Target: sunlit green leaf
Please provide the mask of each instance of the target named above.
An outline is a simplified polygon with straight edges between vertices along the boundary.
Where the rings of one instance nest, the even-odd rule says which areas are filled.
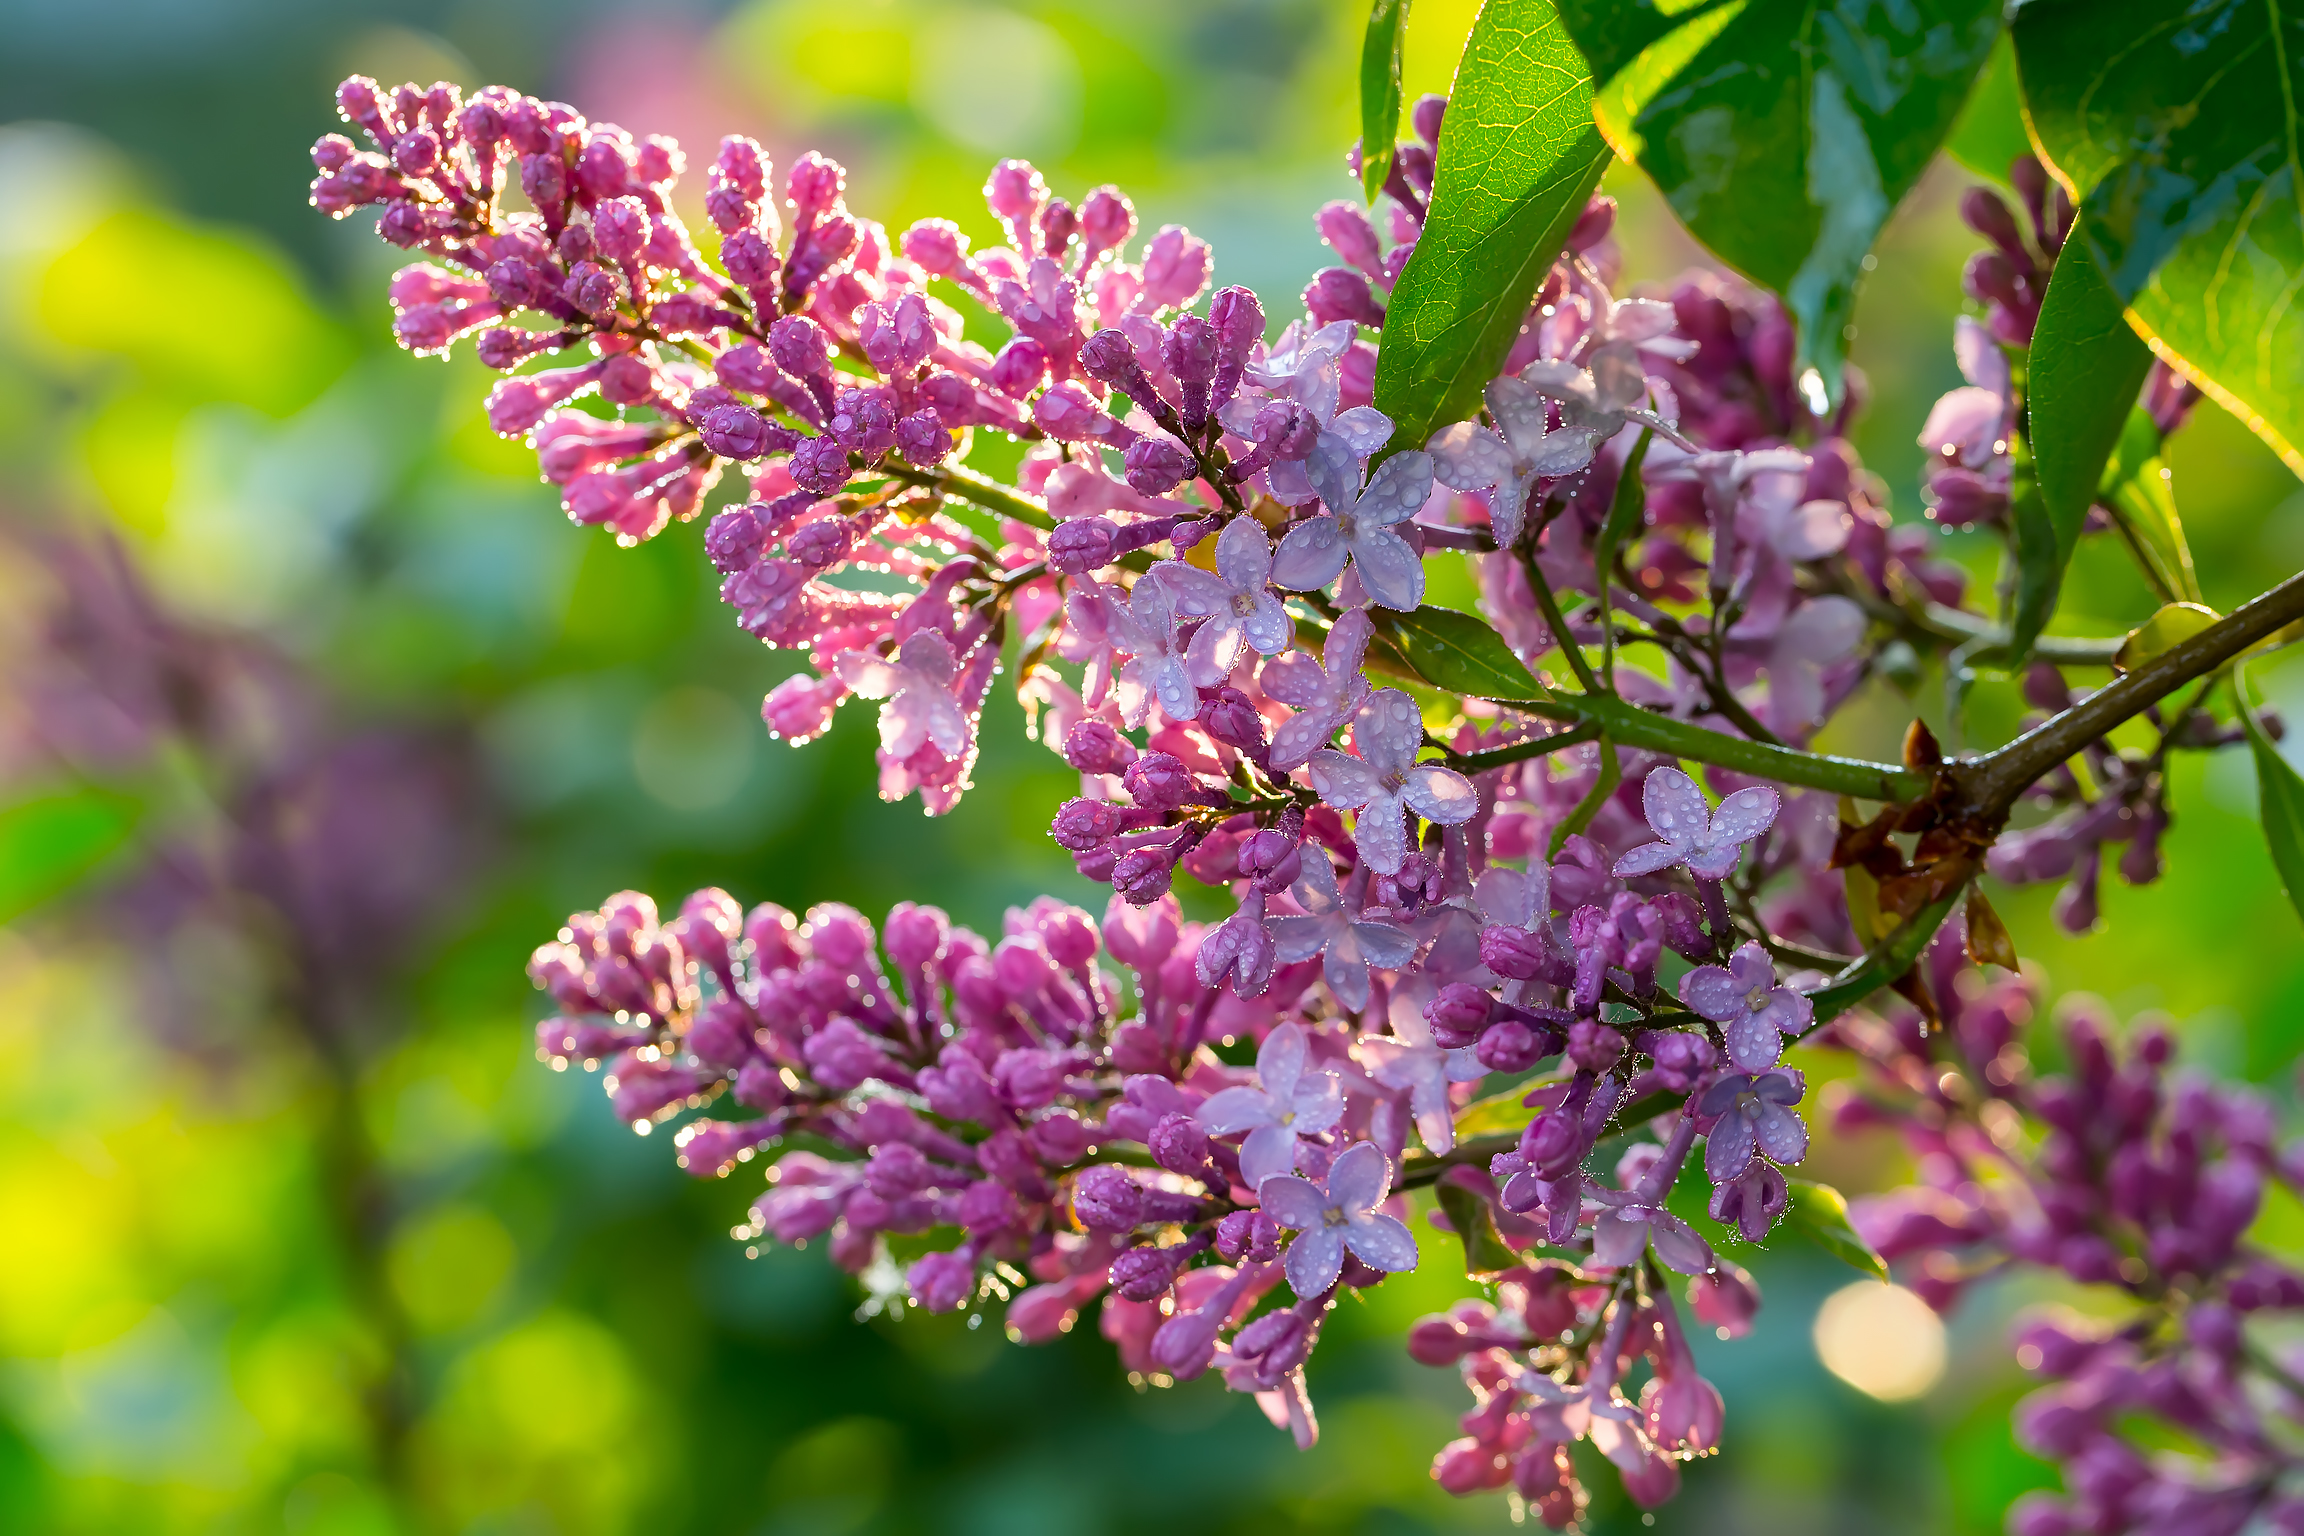
[[[1375,404],[1396,422],[1393,448],[1420,447],[1437,427],[1475,414],[1481,394],[1518,335],[1526,309],[1603,172],[1610,153],[1592,121],[1588,75],[1550,0],[1486,0],[1468,38],[1442,129],[1429,217],[1388,303],[1374,392]]]
[[[1522,1083],[1511,1088],[1475,1101],[1458,1112],[1455,1118],[1456,1135],[1459,1141],[1492,1134],[1517,1133],[1526,1127],[1537,1113],[1536,1109],[1521,1102],[1530,1091],[1531,1084]]]
[[[2161,456],[2161,433],[2149,412],[2133,406],[2098,490],[2097,501],[2109,510],[2150,582],[2164,600],[2198,602],[2202,593],[2170,483],[2170,473]]]
[[[1784,1220],[1787,1228],[1855,1268],[1885,1282],[1890,1276],[1885,1262],[1854,1228],[1845,1198],[1832,1186],[1803,1179],[1787,1178],[1788,1203]]]
[[[1489,1201],[1477,1192],[1444,1176],[1435,1184],[1438,1202],[1463,1245],[1466,1273],[1473,1278],[1488,1278],[1516,1266],[1520,1259],[1504,1241],[1496,1227]]]
[[[2111,286],[2159,349],[2277,450],[2292,469],[2304,468],[2304,317],[2294,300],[2304,275],[2304,161],[2299,161],[2297,100],[2304,87],[2304,14],[2275,0],[2033,0],[2018,10],[2013,31],[2029,117],[2050,166],[2082,205],[2085,238]]]
[[[2304,779],[2269,737],[2255,713],[2259,706],[2243,666],[2235,668],[2235,685],[2256,768],[2261,820],[2267,845],[2277,874],[2299,916],[2304,918]]]
[[[1372,0],[1363,43],[1360,84],[1362,181],[1366,198],[1373,203],[1390,172],[1402,105],[1402,49],[1410,0]]]
[[[2109,460],[2127,422],[2152,360],[2149,349],[2124,320],[2121,301],[2107,284],[2084,239],[2068,240],[2044,297],[2029,360],[2027,402],[2030,453],[2038,495],[2018,505],[2018,517],[2045,518],[2046,531],[2019,529],[2017,600],[2011,626],[2011,653],[2019,661],[2026,655],[2053,612],[2062,577]]]
[[[136,824],[140,806],[133,799],[93,786],[76,786],[43,792],[0,808],[0,922],[10,921],[70,891],[128,839]]]
[[[2012,46],[2004,35],[1994,46],[1944,144],[1945,151],[1966,170],[2002,184],[2008,184],[2010,166],[2016,159],[2033,151],[2023,120],[2021,96]]]
[[[1549,841],[1547,858],[1558,859],[1567,839],[1584,832],[1621,783],[1621,766],[1615,743],[1604,733],[1599,739],[1599,771],[1591,787],[1570,814],[1553,828]]]
[[[2221,617],[2215,611],[2197,603],[2172,603],[2163,606],[2146,621],[2130,632],[2113,658],[2114,672],[2128,672],[2217,623]]]
[[[1474,615],[1427,604],[1410,613],[1379,609],[1370,610],[1380,634],[1386,635],[1418,674],[1436,687],[1461,696],[1498,700],[1530,700],[1545,697],[1547,690],[1496,631]]]
[[[1891,7],[1860,0],[1694,0],[1566,0],[1561,11],[1592,69],[1595,114],[1611,146],[1649,174],[1687,227],[1723,260],[1782,294],[1800,327],[1800,368],[1816,367],[1826,391],[1836,398],[1855,288],[1873,240],[1895,206],[1918,180],[1952,126],[2001,27],[1997,0],[1913,0]]]

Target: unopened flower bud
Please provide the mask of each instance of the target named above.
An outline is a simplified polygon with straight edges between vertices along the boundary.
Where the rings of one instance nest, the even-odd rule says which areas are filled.
[[[1115,556],[1118,527],[1108,519],[1099,515],[1073,518],[1059,524],[1049,535],[1047,547],[1048,564],[1055,570],[1066,575],[1082,575],[1109,565]]]
[[[1132,488],[1148,495],[1163,495],[1181,484],[1195,472],[1194,460],[1184,448],[1165,435],[1140,437],[1126,449],[1123,462],[1125,479]]]
[[[1063,745],[1063,755],[1071,766],[1082,773],[1119,774],[1137,759],[1136,747],[1105,721],[1091,718],[1079,721],[1070,730]]]

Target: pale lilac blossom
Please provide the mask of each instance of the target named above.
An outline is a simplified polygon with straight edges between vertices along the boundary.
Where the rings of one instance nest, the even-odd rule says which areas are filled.
[[[1308,1040],[1299,1025],[1286,1022],[1274,1028],[1257,1051],[1257,1087],[1235,1086],[1218,1091],[1201,1106],[1196,1117],[1212,1136],[1248,1132],[1239,1152],[1243,1182],[1258,1189],[1266,1180],[1293,1171],[1296,1138],[1321,1136],[1336,1126],[1344,1111],[1342,1084],[1334,1073],[1307,1070]]]
[[[1307,848],[1302,871],[1290,891],[1306,915],[1278,917],[1271,926],[1279,960],[1286,965],[1321,956],[1326,983],[1348,1010],[1357,1012],[1367,1007],[1370,997],[1369,968],[1395,969],[1406,964],[1416,949],[1416,939],[1405,930],[1390,922],[1364,920],[1347,908],[1326,853]]]
[[[1478,809],[1478,792],[1461,774],[1437,764],[1416,763],[1424,733],[1420,712],[1408,694],[1390,688],[1373,692],[1354,717],[1353,738],[1359,757],[1324,748],[1312,753],[1309,767],[1315,791],[1331,806],[1360,812],[1354,834],[1361,854],[1371,868],[1382,874],[1397,873],[1408,850],[1403,818],[1406,811],[1444,825],[1458,825],[1470,819]]]
[[[1776,984],[1773,961],[1757,942],[1746,942],[1735,950],[1727,967],[1708,965],[1694,968],[1681,981],[1679,992],[1682,1002],[1721,1027],[1730,1060],[1744,1072],[1762,1072],[1781,1059],[1784,1035],[1801,1035],[1813,1020],[1813,1004],[1805,994]]]
[[[1393,989],[1388,1015],[1392,1038],[1363,1038],[1355,1052],[1370,1065],[1377,1083],[1406,1095],[1409,1111],[1424,1147],[1438,1155],[1455,1147],[1454,1108],[1449,1091],[1454,1084],[1479,1081],[1488,1073],[1472,1047],[1446,1049],[1433,1042],[1431,1028],[1415,995],[1404,985]]]
[[[1320,663],[1300,651],[1286,651],[1263,666],[1259,682],[1268,696],[1300,711],[1273,731],[1269,761],[1275,772],[1287,772],[1302,766],[1339,731],[1370,692],[1359,666],[1374,630],[1365,610],[1355,609],[1343,614],[1328,631]]]
[[[1743,1174],[1758,1152],[1779,1165],[1797,1164],[1804,1158],[1808,1143],[1807,1126],[1790,1107],[1804,1095],[1804,1083],[1798,1073],[1773,1069],[1760,1074],[1740,1073],[1723,1076],[1702,1094],[1695,1108],[1701,1117],[1717,1117],[1707,1138],[1705,1167],[1714,1185],[1726,1184]]]
[[[1643,807],[1650,827],[1660,840],[1633,848],[1616,860],[1611,872],[1620,878],[1653,874],[1677,864],[1685,864],[1693,876],[1706,880],[1723,880],[1736,869],[1744,845],[1765,833],[1773,824],[1781,807],[1781,794],[1771,786],[1759,785],[1739,790],[1724,798],[1717,809],[1710,808],[1695,780],[1679,769],[1664,765],[1651,771],[1643,785]]]
[[[878,718],[882,752],[893,760],[909,759],[922,745],[931,744],[948,759],[958,759],[965,751],[970,723],[952,692],[957,665],[950,643],[941,633],[925,629],[906,638],[893,660],[857,650],[839,653],[834,662],[840,680],[859,696],[884,701]]]
[[[1274,557],[1268,537],[1253,517],[1235,516],[1216,541],[1214,573],[1175,559],[1156,564],[1149,575],[1167,589],[1177,615],[1206,618],[1189,644],[1185,659],[1190,680],[1199,687],[1220,686],[1250,648],[1270,657],[1288,649],[1294,635],[1293,621],[1269,585]]]
[[[1433,476],[1430,456],[1414,451],[1397,454],[1380,465],[1363,490],[1359,488],[1359,463],[1352,452],[1324,439],[1305,462],[1326,511],[1294,525],[1281,541],[1271,573],[1278,585],[1298,591],[1324,588],[1343,574],[1349,557],[1365,590],[1378,605],[1398,610],[1412,610],[1421,604],[1425,580],[1423,562],[1416,549],[1393,527],[1414,517],[1430,494]]]
[[[1414,1269],[1418,1256],[1415,1240],[1402,1222],[1378,1209],[1388,1194],[1392,1171],[1382,1151],[1371,1143],[1361,1141],[1340,1154],[1321,1183],[1290,1175],[1266,1179],[1257,1190],[1262,1208],[1281,1227],[1298,1233],[1288,1246],[1285,1266],[1289,1283],[1301,1299],[1317,1298],[1337,1283],[1346,1250],[1372,1268],[1392,1274]]]
[[[1501,550],[1517,545],[1523,529],[1526,502],[1537,480],[1566,476],[1587,467],[1595,455],[1596,440],[1590,431],[1574,427],[1548,428],[1549,402],[1535,384],[1525,379],[1506,377],[1491,382],[1485,395],[1494,429],[1470,421],[1452,424],[1435,433],[1427,445],[1437,480],[1455,490],[1466,491],[1493,488],[1488,504],[1493,540]]]

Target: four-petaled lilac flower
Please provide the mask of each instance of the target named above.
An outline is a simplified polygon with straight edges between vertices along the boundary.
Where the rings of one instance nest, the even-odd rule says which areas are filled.
[[[1295,590],[1317,590],[1336,580],[1350,558],[1367,593],[1377,604],[1397,610],[1413,610],[1421,603],[1424,587],[1424,564],[1414,548],[1392,526],[1411,519],[1429,497],[1433,478],[1431,457],[1417,450],[1398,454],[1382,463],[1363,490],[1359,489],[1359,461],[1351,449],[1323,438],[1305,464],[1327,512],[1298,523],[1282,538],[1271,573],[1278,585]]]
[[[1825,669],[1847,658],[1857,649],[1869,623],[1861,609],[1851,599],[1829,594],[1810,599],[1779,624],[1768,655],[1769,695],[1767,706],[1770,727],[1788,736],[1805,734],[1821,720],[1827,702],[1822,676]]]
[[[1671,1269],[1682,1274],[1699,1275],[1712,1271],[1716,1261],[1707,1243],[1688,1224],[1664,1210],[1662,1194],[1653,1196],[1591,1184],[1583,1192],[1605,1207],[1594,1222],[1593,1255],[1595,1263],[1618,1269],[1638,1262],[1652,1243],[1658,1259]]]
[[[1374,629],[1364,610],[1355,609],[1342,615],[1331,628],[1323,646],[1323,660],[1317,663],[1301,652],[1287,652],[1267,663],[1260,674],[1261,687],[1271,698],[1299,709],[1297,714],[1274,730],[1268,761],[1274,771],[1284,773],[1305,765],[1313,752],[1329,741],[1367,696],[1370,688],[1358,669]]]
[[[1346,908],[1326,853],[1307,845],[1302,871],[1290,892],[1308,915],[1279,917],[1271,924],[1278,958],[1287,965],[1321,955],[1326,983],[1344,1007],[1356,1013],[1367,1006],[1370,995],[1368,968],[1395,969],[1407,963],[1417,947],[1414,936],[1390,922],[1362,920]]]
[[[1258,1087],[1237,1086],[1218,1091],[1201,1106],[1196,1117],[1211,1135],[1249,1132],[1240,1150],[1241,1177],[1250,1188],[1259,1188],[1268,1179],[1293,1172],[1296,1138],[1324,1134],[1338,1123],[1344,1108],[1341,1081],[1328,1071],[1306,1073],[1307,1041],[1301,1028],[1292,1022],[1274,1027],[1259,1049],[1257,1059]]]
[[[1354,831],[1359,851],[1371,869],[1387,875],[1398,872],[1407,853],[1403,809],[1445,825],[1463,824],[1478,811],[1478,791],[1459,773],[1436,764],[1419,764],[1414,760],[1423,740],[1423,723],[1415,702],[1402,691],[1388,688],[1374,692],[1354,716],[1353,737],[1359,758],[1327,748],[1313,752],[1309,768],[1315,789],[1330,806],[1361,812]]]
[[[1295,322],[1283,334],[1278,345],[1246,371],[1248,380],[1278,399],[1292,400],[1309,411],[1319,428],[1314,450],[1325,443],[1333,454],[1350,454],[1355,466],[1382,447],[1393,433],[1392,419],[1369,405],[1340,409],[1342,358],[1355,342],[1357,328],[1347,320],[1314,329]],[[1303,460],[1283,459],[1272,463],[1266,473],[1273,497],[1285,504],[1296,507],[1312,500],[1317,493]],[[1263,402],[1243,392],[1218,414],[1221,421],[1237,438],[1252,439],[1254,415]]]
[[[1176,620],[1170,592],[1155,576],[1138,579],[1124,604],[1108,591],[1104,598],[1106,624],[1113,647],[1131,657],[1119,673],[1122,712],[1131,727],[1141,724],[1149,699],[1156,699],[1172,720],[1183,721],[1194,719],[1201,703],[1190,678],[1186,657],[1175,648]]]
[[[1407,1093],[1409,1109],[1425,1148],[1438,1155],[1454,1149],[1455,1141],[1450,1086],[1482,1079],[1488,1072],[1472,1047],[1445,1049],[1434,1043],[1423,1005],[1405,983],[1392,990],[1389,1018],[1393,1038],[1363,1038],[1356,1050],[1372,1066],[1374,1078],[1384,1086]]]
[[[1438,481],[1461,492],[1493,487],[1489,510],[1492,534],[1498,547],[1508,549],[1518,541],[1524,522],[1525,503],[1535,480],[1569,475],[1589,465],[1597,449],[1591,432],[1572,427],[1548,430],[1549,403],[1531,382],[1507,376],[1489,384],[1485,398],[1497,428],[1485,428],[1474,422],[1458,422],[1435,433],[1427,445]]]
[[[1269,656],[1287,650],[1293,637],[1293,621],[1268,584],[1274,559],[1268,538],[1254,518],[1240,515],[1230,522],[1216,541],[1214,573],[1174,559],[1156,564],[1150,573],[1168,592],[1178,615],[1207,618],[1189,644],[1186,659],[1190,680],[1199,688],[1222,685],[1248,647]]]
[[[1770,786],[1753,786],[1731,793],[1713,810],[1694,780],[1676,767],[1664,766],[1652,770],[1643,784],[1643,805],[1647,820],[1660,841],[1633,848],[1616,861],[1611,872],[1620,877],[1652,874],[1681,863],[1698,879],[1723,880],[1734,871],[1745,844],[1769,830],[1781,809],[1781,795]]]
[[[1682,979],[1678,993],[1684,1003],[1706,1018],[1721,1025],[1730,1061],[1744,1072],[1761,1072],[1781,1059],[1784,1035],[1800,1035],[1813,1020],[1813,1004],[1805,994],[1776,985],[1773,963],[1758,942],[1746,942],[1732,954],[1728,967],[1706,965],[1693,969]]]
[[[948,639],[934,630],[920,630],[905,640],[892,660],[869,652],[844,651],[834,659],[839,679],[861,697],[885,700],[878,719],[882,751],[892,760],[909,759],[923,744],[931,743],[948,759],[959,759],[967,749],[968,721],[951,690],[957,664]]]
[[[1419,1257],[1413,1237],[1402,1222],[1378,1210],[1388,1191],[1392,1171],[1383,1152],[1370,1142],[1355,1143],[1335,1160],[1323,1185],[1290,1175],[1266,1179],[1257,1192],[1264,1213],[1281,1227],[1297,1232],[1286,1253],[1286,1276],[1298,1296],[1308,1300],[1324,1294],[1337,1282],[1346,1249],[1372,1268],[1390,1273],[1413,1270]]]
[[[1752,1163],[1756,1150],[1778,1165],[1798,1164],[1807,1151],[1808,1133],[1802,1118],[1789,1107],[1804,1095],[1804,1083],[1798,1073],[1776,1070],[1761,1074],[1741,1073],[1724,1076],[1703,1093],[1696,1107],[1698,1115],[1717,1118],[1707,1138],[1705,1170],[1716,1186],[1726,1184],[1742,1175]]]

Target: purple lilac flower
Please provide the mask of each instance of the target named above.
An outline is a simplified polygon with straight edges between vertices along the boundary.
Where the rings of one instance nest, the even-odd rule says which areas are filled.
[[[1680,981],[1679,996],[1696,1012],[1721,1026],[1730,1060],[1744,1072],[1762,1072],[1781,1059],[1784,1035],[1801,1035],[1813,1020],[1813,1004],[1805,994],[1776,984],[1773,962],[1758,942],[1748,942],[1736,948],[1727,967],[1708,965],[1694,968]]]
[[[878,719],[883,753],[893,759],[908,759],[923,745],[931,744],[948,758],[959,758],[965,750],[969,732],[967,718],[952,694],[956,665],[950,641],[935,631],[919,631],[904,641],[893,660],[860,651],[842,652],[834,663],[841,681],[862,698],[885,700]]]
[[[1199,694],[1191,681],[1186,656],[1176,647],[1176,619],[1169,591],[1157,577],[1140,577],[1123,603],[1113,591],[1107,590],[1101,599],[1114,648],[1132,658],[1119,670],[1122,712],[1132,726],[1140,724],[1154,699],[1171,719],[1192,720],[1199,711]]]
[[[1596,1263],[1617,1268],[1637,1263],[1652,1244],[1660,1262],[1678,1273],[1701,1276],[1713,1267],[1714,1259],[1708,1244],[1685,1223],[1663,1208],[1662,1195],[1589,1185],[1584,1192],[1605,1207],[1593,1225],[1593,1257]]]
[[[1298,1233],[1287,1247],[1286,1274],[1298,1297],[1309,1299],[1325,1294],[1337,1281],[1347,1251],[1372,1268],[1393,1274],[1415,1268],[1418,1257],[1415,1241],[1403,1223],[1376,1208],[1385,1201],[1392,1175],[1384,1152],[1369,1142],[1355,1143],[1335,1160],[1321,1184],[1288,1174],[1268,1179],[1259,1186],[1258,1196],[1265,1213],[1285,1229]]]
[[[1725,797],[1716,810],[1710,807],[1697,784],[1687,773],[1668,765],[1651,770],[1643,785],[1643,805],[1648,823],[1660,841],[1635,847],[1615,861],[1612,872],[1620,878],[1651,874],[1682,863],[1699,879],[1723,880],[1734,871],[1745,845],[1771,828],[1781,807],[1781,794],[1771,786],[1750,786]]]
[[[1259,1048],[1257,1060],[1258,1087],[1236,1086],[1218,1091],[1200,1107],[1197,1118],[1212,1136],[1248,1132],[1239,1152],[1242,1179],[1251,1188],[1259,1188],[1268,1179],[1293,1171],[1296,1138],[1323,1136],[1341,1120],[1344,1104],[1341,1082],[1332,1072],[1306,1070],[1308,1046],[1303,1030],[1292,1022],[1275,1027]]]
[[[1309,768],[1315,789],[1330,806],[1360,811],[1354,832],[1361,854],[1371,868],[1386,875],[1398,872],[1407,853],[1403,816],[1408,811],[1445,826],[1468,821],[1478,808],[1478,793],[1460,773],[1436,764],[1418,764],[1415,759],[1425,736],[1420,712],[1408,694],[1389,688],[1372,693],[1353,718],[1353,741],[1360,754],[1357,758],[1326,748],[1312,753]]]
[[[1295,590],[1323,589],[1344,572],[1348,558],[1369,596],[1383,607],[1411,611],[1421,603],[1424,587],[1423,563],[1417,551],[1393,527],[1414,517],[1431,492],[1432,460],[1417,450],[1399,454],[1385,461],[1360,491],[1357,457],[1324,441],[1305,462],[1327,511],[1295,525],[1282,539],[1271,573],[1278,585]]]
[[[1395,969],[1406,964],[1417,949],[1415,937],[1391,922],[1362,920],[1347,908],[1326,853],[1307,851],[1300,876],[1290,891],[1306,915],[1278,917],[1271,926],[1280,961],[1288,965],[1320,956],[1326,983],[1345,1007],[1356,1013],[1369,1005],[1369,968]]]
[[[1571,427],[1548,429],[1550,404],[1534,384],[1519,378],[1500,378],[1489,384],[1485,397],[1496,428],[1485,428],[1474,422],[1459,422],[1436,431],[1427,446],[1438,481],[1454,489],[1464,491],[1494,488],[1488,504],[1493,539],[1501,550],[1515,546],[1521,535],[1526,501],[1536,480],[1563,477],[1585,468],[1594,458],[1595,441],[1591,432]]]
[[[1790,1107],[1804,1096],[1805,1082],[1797,1072],[1774,1070],[1756,1075],[1750,1072],[1725,1075],[1703,1092],[1696,1105],[1698,1115],[1715,1118],[1706,1142],[1706,1172],[1715,1185],[1727,1184],[1745,1172],[1758,1152],[1779,1165],[1797,1164],[1804,1158],[1808,1143],[1807,1127]]]
[[[1274,771],[1285,772],[1306,765],[1314,751],[1327,743],[1360,706],[1370,689],[1359,668],[1374,629],[1365,611],[1355,609],[1342,615],[1328,632],[1318,664],[1302,652],[1288,651],[1262,667],[1260,683],[1269,696],[1300,711],[1273,731],[1269,760]]]
[[[1454,1110],[1449,1091],[1454,1084],[1479,1081],[1489,1072],[1472,1047],[1445,1049],[1434,1042],[1430,1025],[1407,989],[1395,987],[1389,1017],[1393,1038],[1363,1038],[1355,1052],[1370,1065],[1378,1083],[1407,1095],[1408,1108],[1424,1147],[1437,1155],[1455,1147]]]
[[[1174,559],[1156,564],[1149,575],[1166,589],[1179,616],[1206,618],[1188,646],[1186,659],[1190,680],[1198,687],[1215,687],[1225,680],[1249,648],[1271,657],[1288,649],[1293,637],[1293,620],[1268,586],[1274,561],[1270,541],[1253,517],[1235,517],[1216,540],[1214,573]]]

